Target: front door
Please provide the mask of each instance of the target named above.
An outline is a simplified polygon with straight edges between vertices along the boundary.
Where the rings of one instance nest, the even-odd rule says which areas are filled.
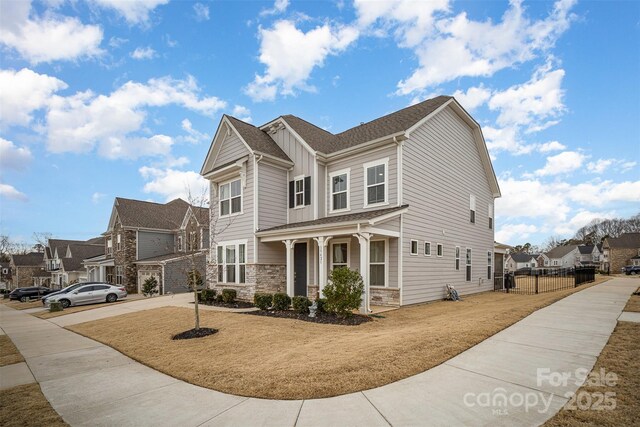
[[[307,243],[297,243],[294,247],[294,295],[307,296]]]

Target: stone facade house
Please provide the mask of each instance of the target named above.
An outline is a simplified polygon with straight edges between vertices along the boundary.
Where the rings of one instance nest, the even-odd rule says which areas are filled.
[[[235,288],[241,298],[250,299],[257,291],[280,291],[314,298],[324,287],[333,268],[347,267],[360,271],[365,285],[363,311],[371,305],[399,306],[441,299],[446,295],[445,284],[451,283],[462,295],[491,290],[493,286],[494,246],[494,200],[500,192],[480,127],[453,97],[439,96],[336,134],[331,133],[293,115],[280,116],[261,126],[255,126],[227,115],[222,117],[200,173],[210,182],[211,220],[211,247],[207,263],[207,283],[211,288]]]
[[[97,237],[86,241],[76,240],[49,239],[43,255],[44,257],[45,270],[50,274],[50,286],[55,289],[60,289],[70,284],[87,280],[86,270],[83,264],[85,258],[97,256],[104,253],[104,237]]]
[[[164,204],[121,198],[115,198],[107,232],[103,233],[104,239],[104,255],[86,258],[84,262],[89,280],[105,281],[118,285],[125,285],[129,293],[139,293],[145,280],[150,277],[155,277],[159,284],[159,292],[187,292],[186,271],[184,267],[185,259],[198,267],[204,277],[204,253],[209,246],[209,209],[193,206],[181,199],[176,199]]]
[[[44,270],[43,253],[41,252],[32,252],[24,255],[11,255],[10,266],[12,279],[10,284],[10,288],[13,289],[20,287],[34,286],[34,277]]]
[[[12,281],[10,260],[6,262],[0,262],[0,289],[9,289]]]
[[[604,239],[602,246],[603,249],[602,264],[601,270],[613,273],[620,273],[625,266],[634,265],[634,258],[640,256],[640,233],[625,233],[616,238],[609,237]]]

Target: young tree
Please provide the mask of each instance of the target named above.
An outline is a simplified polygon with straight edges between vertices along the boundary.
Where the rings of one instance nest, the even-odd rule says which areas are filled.
[[[158,283],[155,277],[151,276],[144,281],[142,288],[142,292],[144,296],[153,296],[153,294],[158,293],[157,286],[158,288]]]

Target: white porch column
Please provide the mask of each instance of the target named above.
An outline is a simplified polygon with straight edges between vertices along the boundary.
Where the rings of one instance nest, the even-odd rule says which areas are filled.
[[[359,233],[354,235],[358,239],[360,246],[360,273],[363,279],[364,289],[361,306],[360,310],[362,314],[368,314],[370,311],[370,280],[369,270],[370,244],[371,233]]]
[[[332,237],[321,236],[313,239],[318,243],[318,268],[319,272],[318,277],[319,295],[322,299],[322,292],[326,284],[327,280],[327,246],[329,241]]]
[[[294,255],[293,251],[296,240],[286,240],[282,243],[284,243],[286,247],[286,278],[287,294],[293,298],[294,292]]]

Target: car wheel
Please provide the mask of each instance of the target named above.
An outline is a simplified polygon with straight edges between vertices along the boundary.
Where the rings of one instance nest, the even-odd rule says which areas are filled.
[[[20,299],[21,303],[22,301],[23,303],[28,301],[30,299],[26,296],[22,296]]]
[[[110,303],[116,302],[117,298],[117,295],[115,294],[109,294],[110,295],[107,295],[106,300],[109,304]]]
[[[59,300],[59,301],[63,309],[64,309],[68,308],[71,304],[70,300],[64,299]]]

